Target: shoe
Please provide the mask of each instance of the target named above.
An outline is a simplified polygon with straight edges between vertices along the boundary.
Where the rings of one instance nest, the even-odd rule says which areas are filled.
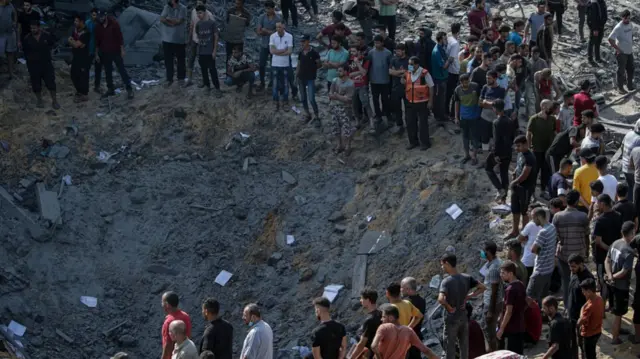
[[[99,87],[94,87],[93,91],[98,94],[101,94],[101,91]]]
[[[630,86],[627,86],[628,91],[631,92],[636,90],[635,86],[631,85],[628,85]]]
[[[241,93],[242,91],[242,87],[244,86],[238,85],[236,88],[236,93]]]
[[[53,101],[52,104],[52,108],[55,110],[57,110],[61,108],[61,107],[57,101]]]
[[[411,150],[418,147],[418,144],[409,144],[406,148],[406,150]]]
[[[251,89],[249,89],[247,94],[246,97],[248,99],[252,99],[254,95],[253,90]]]
[[[431,146],[432,145],[421,145],[420,147],[420,151],[424,151],[428,150]]]
[[[464,157],[461,162],[462,165],[466,164],[470,159],[471,161],[471,157],[467,155],[467,156]]]
[[[182,86],[184,88],[186,88],[193,85],[193,81],[192,83],[191,79],[189,79],[185,81]]]
[[[206,87],[209,88],[209,86],[207,86],[203,83],[199,83],[201,84],[198,84],[197,88],[201,88],[201,89]]]
[[[588,61],[591,66],[595,67],[599,67],[599,64],[591,59],[588,60]]]
[[[256,92],[260,92],[264,91],[265,87],[266,86],[262,83],[261,83],[259,84],[258,84],[256,88]]]
[[[108,90],[107,92],[103,93],[101,97],[103,98],[112,97],[110,96],[115,96],[115,91],[113,90]]]
[[[477,166],[478,164],[478,159],[476,158],[472,158],[471,163],[472,166]]]
[[[619,345],[623,343],[623,341],[619,338],[616,339],[611,341],[611,345]]]
[[[320,119],[317,115],[312,121],[314,122],[314,126],[318,128],[322,127],[322,124]]]
[[[619,88],[618,86],[618,91],[622,94],[626,94],[627,92],[621,85]]]
[[[132,100],[134,97],[134,93],[132,88],[127,88],[127,98],[128,100]]]

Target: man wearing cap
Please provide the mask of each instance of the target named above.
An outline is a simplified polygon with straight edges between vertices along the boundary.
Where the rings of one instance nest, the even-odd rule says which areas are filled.
[[[115,89],[112,76],[113,66],[115,64],[126,88],[129,100],[134,97],[130,78],[124,66],[123,59],[125,53],[122,33],[119,25],[117,21],[113,16],[109,16],[103,11],[99,11],[97,17],[99,24],[95,27],[96,45],[99,56],[96,60],[101,62],[104,66],[107,85],[107,92],[102,96],[106,97],[115,95]],[[98,78],[95,83],[99,83]]]
[[[596,156],[591,149],[585,149],[580,150],[579,154],[581,166],[574,173],[573,184],[573,188],[582,194],[577,208],[581,211],[587,213],[592,200],[590,183],[598,179],[599,175],[598,171],[595,165],[595,160]]]

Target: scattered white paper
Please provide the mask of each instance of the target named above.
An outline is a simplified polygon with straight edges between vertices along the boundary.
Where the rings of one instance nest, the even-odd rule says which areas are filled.
[[[293,235],[287,235],[286,238],[286,243],[289,245],[291,245],[295,243],[295,239]]]
[[[66,185],[70,186],[71,184],[72,186],[72,179],[70,175],[66,175],[62,178]]]
[[[142,80],[141,82],[142,86],[148,85],[149,86],[155,85],[159,83],[159,80]]]
[[[248,134],[246,134],[242,132],[240,132],[241,137],[247,139],[245,138],[249,138],[251,136]]]
[[[295,105],[290,108],[297,114],[301,114],[301,112]]]
[[[95,115],[98,117],[102,117],[106,114],[100,112]]]
[[[14,335],[21,337],[25,334],[27,328],[21,324],[14,321],[11,321],[8,327],[9,330],[14,333]]]
[[[80,301],[84,304],[89,307],[94,308],[97,306],[97,298],[88,296],[81,296],[80,299]]]
[[[511,206],[507,204],[500,204],[502,205],[493,206],[492,209],[493,212],[499,212],[510,213],[511,211]]]
[[[482,276],[484,277],[488,274],[488,270],[487,265],[488,264],[483,265],[479,271]]]
[[[489,228],[492,229],[498,226],[501,222],[502,221],[500,217],[496,217],[494,220],[489,223]]]
[[[366,217],[367,222],[370,222],[376,218],[374,215],[370,215]]]
[[[24,65],[26,64],[26,59],[22,58],[18,58],[18,62],[19,62]]]
[[[454,204],[450,206],[450,207],[446,209],[446,213],[448,213],[454,220],[458,218],[463,212],[457,204]]]
[[[115,94],[120,94],[121,93],[121,89],[120,88],[116,88],[114,91]]]
[[[438,274],[433,277],[432,278],[430,282],[429,287],[435,289],[439,289],[440,287],[441,280],[441,276]]]
[[[324,288],[323,297],[327,298],[330,302],[333,302],[338,295],[341,289],[344,288],[344,285],[340,285],[332,284],[325,287]]]
[[[232,273],[228,272],[229,271],[222,270],[218,275],[215,280],[215,284],[216,283],[222,286],[225,286],[232,276]]]

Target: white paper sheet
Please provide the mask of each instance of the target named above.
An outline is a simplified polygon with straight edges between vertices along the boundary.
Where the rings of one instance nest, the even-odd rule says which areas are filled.
[[[479,271],[482,276],[485,278],[488,273],[488,269],[486,264],[484,265],[483,265]]]
[[[88,296],[81,296],[80,299],[81,303],[82,303],[89,307],[94,308],[97,306],[97,298]]]
[[[27,328],[21,324],[14,321],[11,321],[8,327],[8,329],[12,331],[14,334],[15,335],[21,337],[25,334]]]
[[[324,288],[323,297],[327,298],[331,302],[333,302],[338,295],[341,289],[344,288],[344,285],[340,285],[332,284],[333,285],[329,285]]]
[[[222,270],[218,275],[215,280],[215,284],[216,283],[222,286],[225,286],[232,276],[232,273],[228,272],[229,271]]]
[[[287,245],[291,245],[295,243],[295,239],[293,235],[287,235],[286,237],[286,241]]]
[[[457,204],[454,204],[450,206],[450,207],[446,209],[446,213],[448,213],[454,220],[458,218],[463,212]]]

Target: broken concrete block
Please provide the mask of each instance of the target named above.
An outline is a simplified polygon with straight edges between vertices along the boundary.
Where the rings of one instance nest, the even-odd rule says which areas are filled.
[[[373,254],[377,253],[391,244],[391,237],[387,234],[383,232],[373,231],[367,231],[363,236],[360,241],[358,250],[357,254]]]
[[[243,171],[246,172],[248,170],[249,160],[248,158],[245,158],[243,164]]]
[[[47,191],[44,183],[41,182],[36,184],[36,195],[40,212],[42,218],[49,221],[53,223],[62,224],[60,205],[56,193],[52,191]]]
[[[282,254],[278,252],[274,252],[269,258],[266,263],[270,266],[275,266],[282,258]]]
[[[334,227],[334,232],[339,233],[343,233],[347,230],[347,226],[345,225],[341,225],[339,224]]]
[[[282,173],[282,178],[287,184],[294,185],[297,183],[297,180],[289,173],[283,170]]]
[[[335,211],[329,216],[328,220],[331,222],[338,222],[345,219],[345,218],[344,214],[340,211]]]
[[[34,178],[24,178],[19,181],[20,186],[21,186],[26,189],[30,188],[36,181],[36,179]]]
[[[10,215],[16,217],[27,229],[32,238],[38,240],[46,238],[46,232],[37,224],[32,220],[26,212],[17,206],[14,202],[12,197],[4,188],[0,187],[0,207]]]

